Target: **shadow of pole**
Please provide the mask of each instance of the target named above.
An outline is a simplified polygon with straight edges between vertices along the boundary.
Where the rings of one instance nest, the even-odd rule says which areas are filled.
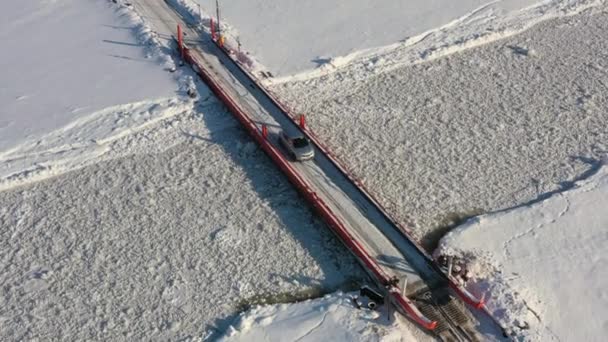
[[[193,133],[187,134],[193,139],[201,138],[208,142],[220,146],[232,161],[244,171],[254,190],[259,196],[274,212],[285,229],[308,253],[316,261],[321,271],[326,277],[322,279],[315,279],[299,276],[292,276],[293,280],[308,287],[321,289],[318,295],[341,290],[349,291],[353,289],[353,284],[369,283],[371,280],[348,250],[315,213],[305,200],[290,184],[288,179],[239,124],[233,114],[218,100],[211,103],[205,101],[197,107],[200,117],[209,131],[209,138],[204,138]],[[237,307],[234,314],[218,318],[206,326],[206,330],[213,333],[206,338],[211,341],[219,334],[224,333],[237,317]],[[212,92],[193,72],[194,84],[200,97],[206,97]],[[247,153],[248,148],[239,147],[239,144],[249,143],[255,145],[253,151]],[[195,22],[189,13],[180,14],[188,23]],[[202,37],[189,37],[185,39],[197,42]],[[204,154],[204,146],[201,146],[201,154]]]
[[[113,40],[103,39],[102,41],[105,43],[120,45],[127,46],[136,47],[140,47],[143,45],[139,43],[134,43],[117,41]]]

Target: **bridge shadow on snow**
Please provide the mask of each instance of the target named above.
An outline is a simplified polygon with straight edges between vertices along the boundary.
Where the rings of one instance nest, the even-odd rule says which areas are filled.
[[[220,146],[234,164],[243,170],[260,199],[268,204],[288,233],[316,260],[326,278],[314,279],[306,276],[273,274],[287,282],[296,281],[305,286],[299,294],[275,294],[279,300],[294,302],[316,297],[339,290],[352,291],[363,283],[368,283],[369,279],[363,271],[359,272],[349,266],[354,260],[347,250],[307,203],[292,186],[287,178],[242,127],[230,112],[218,101],[207,101],[210,91],[197,76],[195,82],[201,103],[196,106],[197,115],[205,124],[210,133],[207,138],[192,132],[181,132],[186,138],[193,140],[203,140],[205,144],[200,144],[200,154],[204,156],[206,144],[211,143]],[[211,332],[211,340],[226,331],[238,316],[238,311],[232,315],[217,319],[206,327],[207,332]],[[341,264],[346,265],[345,270],[354,270],[353,274],[335,275]],[[249,305],[241,305],[234,310],[247,309]],[[254,145],[255,149],[243,146],[248,143]],[[344,256],[343,263],[335,257]],[[260,297],[269,298],[267,294],[261,293]],[[252,304],[261,304],[254,299]],[[264,302],[272,303],[272,299]]]
[[[136,47],[140,47],[143,45],[140,43],[135,43],[118,41],[105,39],[101,41],[109,44],[121,45],[126,46]]]
[[[353,270],[353,274],[338,276],[333,275],[340,264],[346,265],[354,262],[354,258],[334,235],[321,219],[317,217],[312,208],[290,183],[288,179],[276,166],[244,129],[237,120],[218,99],[209,103],[207,99],[214,96],[209,89],[197,75],[193,75],[198,94],[204,100],[196,109],[210,133],[210,137],[203,137],[194,133],[183,133],[191,139],[198,139],[221,146],[233,162],[242,168],[251,182],[252,186],[262,200],[268,204],[290,235],[317,261],[322,273],[329,277],[322,279],[314,279],[300,275],[273,275],[286,281],[296,281],[308,287],[299,294],[291,294],[288,299],[284,294],[277,294],[276,299],[293,302],[321,296],[326,293],[334,292],[338,290],[349,291],[356,289],[363,283],[369,283],[370,279],[362,268],[348,269]],[[239,310],[248,309],[241,304],[231,316],[217,318],[204,328],[210,335],[205,339],[212,341],[228,330],[238,317]],[[243,147],[239,148],[236,142],[255,144],[254,153],[243,153]],[[189,14],[180,10],[180,14],[190,26],[198,21]],[[186,36],[184,40],[188,43],[196,43],[202,38],[198,37]],[[294,206],[286,203],[290,200],[298,205],[294,214]],[[314,246],[320,243],[327,248],[322,250]],[[343,262],[334,257],[344,256]],[[201,154],[204,154],[204,144],[201,148]],[[317,239],[311,239],[315,234]]]

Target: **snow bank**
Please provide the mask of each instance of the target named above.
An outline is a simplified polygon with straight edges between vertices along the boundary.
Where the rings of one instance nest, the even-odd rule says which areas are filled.
[[[608,298],[605,291],[608,286],[608,212],[608,163],[589,179],[577,183],[574,189],[556,194],[541,202],[497,213],[484,215],[468,221],[442,239],[437,254],[458,256],[469,260],[476,278],[470,286],[479,292],[486,292],[490,298],[488,306],[493,313],[509,325],[522,328],[518,333],[533,341],[561,340],[566,341],[603,341],[608,333]]]
[[[220,1],[221,11],[220,16],[226,24],[226,31],[230,36],[239,38],[245,48],[278,77],[273,82],[300,80],[325,74],[354,63],[360,67],[384,70],[433,58],[505,37],[521,31],[542,20],[553,17],[577,12],[603,0],[557,0],[549,1],[525,0],[485,1],[481,0],[433,1],[418,0],[405,2],[398,0],[382,1],[381,7],[375,0],[353,0],[343,3],[330,2],[323,0],[302,1],[292,0],[277,3],[268,0]],[[198,1],[205,12],[215,14],[215,6],[213,1]],[[178,0],[182,2],[195,0]]]
[[[165,98],[176,91],[175,77],[162,69],[171,66],[171,60],[158,55],[143,33],[145,29],[125,10],[115,9],[114,5],[106,1],[88,1],[68,0],[63,1],[33,1],[4,4],[0,16],[0,39],[3,43],[3,52],[0,57],[3,72],[0,81],[0,157],[5,159],[8,151],[16,152],[23,145],[35,144],[40,137],[68,125],[73,121],[92,116],[106,107],[137,102],[147,99]]]
[[[430,339],[424,336],[413,336],[401,321],[387,322],[385,308],[381,308],[377,311],[355,308],[352,301],[353,294],[336,293],[323,298],[292,304],[283,304],[268,306],[258,306],[242,314],[234,325],[229,328],[225,336],[219,337],[219,341],[311,341],[342,341],[346,342],[355,341],[420,341]]]
[[[197,88],[199,94],[208,100],[208,89],[199,81],[193,82],[192,72],[186,68],[177,70],[170,51],[171,46],[161,39],[130,6],[105,3],[85,3],[68,1],[60,3],[41,3],[36,7],[32,4],[23,8],[8,6],[4,14],[11,13],[11,17],[2,23],[6,37],[18,33],[22,40],[12,39],[8,42],[10,48],[24,53],[2,54],[0,61],[16,67],[7,69],[8,76],[0,81],[7,91],[1,93],[0,116],[0,191],[67,172],[103,160],[137,152],[158,150],[158,147],[168,148],[177,143],[175,135],[168,132],[176,117],[193,110],[195,101],[187,96],[187,88]],[[52,48],[39,53],[39,47],[47,45]],[[39,28],[43,26],[45,33],[41,37]],[[161,136],[168,140],[161,144]],[[157,146],[146,146],[155,141]],[[16,96],[24,91],[28,94]],[[54,86],[58,81],[62,86]]]
[[[37,138],[33,142],[24,143],[10,150],[0,154],[0,191],[54,176],[104,160],[142,151],[151,151],[159,147],[167,148],[179,142],[169,131],[184,113],[190,113],[193,109],[193,103],[179,98],[168,98],[109,107],[74,120],[67,125]],[[156,146],[149,146],[153,143],[159,144]]]

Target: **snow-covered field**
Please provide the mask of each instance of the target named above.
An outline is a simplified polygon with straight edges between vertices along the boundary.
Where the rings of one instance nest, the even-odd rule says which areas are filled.
[[[157,37],[133,11],[116,6],[109,1],[33,0],[1,6],[0,41],[6,52],[0,55],[0,229],[0,339],[160,340],[214,337],[226,332],[228,340],[254,340],[267,333],[280,339],[343,339],[380,340],[428,339],[403,320],[391,323],[349,306],[348,294],[340,293],[302,304],[255,307],[233,320],[235,312],[252,304],[302,298],[340,288],[365,278],[361,270],[201,82],[192,82],[186,68],[169,73],[174,66],[163,36]],[[572,185],[572,181],[597,168],[597,161],[608,152],[608,45],[608,12],[603,0],[550,1],[512,0],[485,3],[477,0],[404,2],[359,0],[332,6],[323,1],[254,1],[221,1],[230,34],[240,37],[244,48],[280,77],[274,79],[273,90],[300,112],[307,113],[310,126],[361,176],[400,220],[410,222],[431,247],[435,229],[468,214],[513,207]],[[479,286],[493,286],[497,309],[504,308],[533,326],[530,339],[594,339],[602,335],[586,334],[587,328],[566,330],[565,318],[589,317],[595,333],[604,331],[605,274],[601,252],[606,247],[602,220],[594,227],[563,230],[563,235],[537,226],[543,222],[534,211],[545,206],[549,217],[566,200],[579,203],[553,224],[573,227],[569,220],[580,220],[585,210],[606,206],[605,170],[577,189],[530,207],[481,219],[499,223],[527,218],[527,224],[510,229],[483,250],[494,255],[487,265],[506,271],[492,283],[478,282]],[[476,233],[478,226],[462,230],[449,245],[462,254],[482,247],[486,239],[470,240],[470,234],[493,234],[493,223],[487,231]],[[581,298],[570,295],[584,286],[567,278],[573,272],[589,278],[593,287]],[[580,309],[564,312],[581,299],[598,314],[592,318]],[[538,315],[537,322],[519,305],[524,300]],[[187,87],[196,87],[199,97],[193,100],[184,95]],[[551,268],[551,277],[541,278],[532,269]],[[522,33],[515,34],[544,19],[579,14],[543,22]],[[556,245],[567,251],[568,260],[554,253]],[[504,37],[508,38],[468,50],[463,49]],[[575,271],[577,258],[590,261]],[[201,1],[207,11],[212,1]],[[571,236],[580,242],[565,244]]]
[[[297,0],[270,1],[265,0],[249,0],[245,1],[220,1],[220,17],[226,23],[229,36],[239,39],[245,49],[250,52],[277,77],[274,82],[304,79],[330,72],[345,66],[369,69],[384,70],[431,59],[459,50],[505,37],[521,31],[543,20],[579,11],[584,8],[595,5],[602,0],[506,0],[498,1],[476,0],[419,0],[413,1],[385,0],[380,4],[373,0],[328,1],[324,0],[301,1]],[[184,2],[199,2],[203,12],[215,14],[215,2],[204,0],[178,0]]]
[[[462,257],[467,259],[477,278],[472,286],[493,295],[488,305],[503,320],[522,326],[529,325],[529,331],[525,332],[526,339],[537,341],[605,341],[608,334],[608,214],[606,210],[608,198],[608,162],[590,178],[577,183],[572,190],[556,194],[544,201],[530,205],[474,218],[443,238],[437,253]]]
[[[0,60],[3,72],[0,81],[0,148],[3,152],[68,124],[77,119],[107,107],[171,95],[176,90],[172,75],[163,71],[154,58],[146,58],[146,47],[134,37],[133,23],[123,14],[111,9],[105,1],[36,1],[30,0],[13,5],[4,4],[0,15],[0,38],[3,48]]]
[[[163,56],[144,40],[144,32],[127,12],[114,10],[106,1],[35,1],[31,0],[10,5],[4,4],[0,15],[0,39],[3,49],[0,59],[2,70],[0,81],[0,190],[30,181],[62,173],[111,152],[110,143],[117,137],[184,110],[184,104],[176,98],[176,74],[167,73],[162,67],[170,67],[172,60]]]

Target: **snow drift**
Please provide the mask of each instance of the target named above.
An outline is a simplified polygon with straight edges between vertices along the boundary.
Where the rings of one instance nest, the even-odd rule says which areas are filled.
[[[606,289],[608,285],[608,213],[605,208],[608,197],[608,165],[604,165],[595,175],[576,184],[574,189],[553,195],[547,200],[501,212],[479,216],[469,221],[443,238],[436,254],[457,256],[469,261],[475,280],[470,286],[478,293],[487,293],[490,300],[487,305],[493,313],[508,325],[521,328],[517,333],[533,341],[559,340],[566,341],[603,341],[607,334],[608,300]]]

